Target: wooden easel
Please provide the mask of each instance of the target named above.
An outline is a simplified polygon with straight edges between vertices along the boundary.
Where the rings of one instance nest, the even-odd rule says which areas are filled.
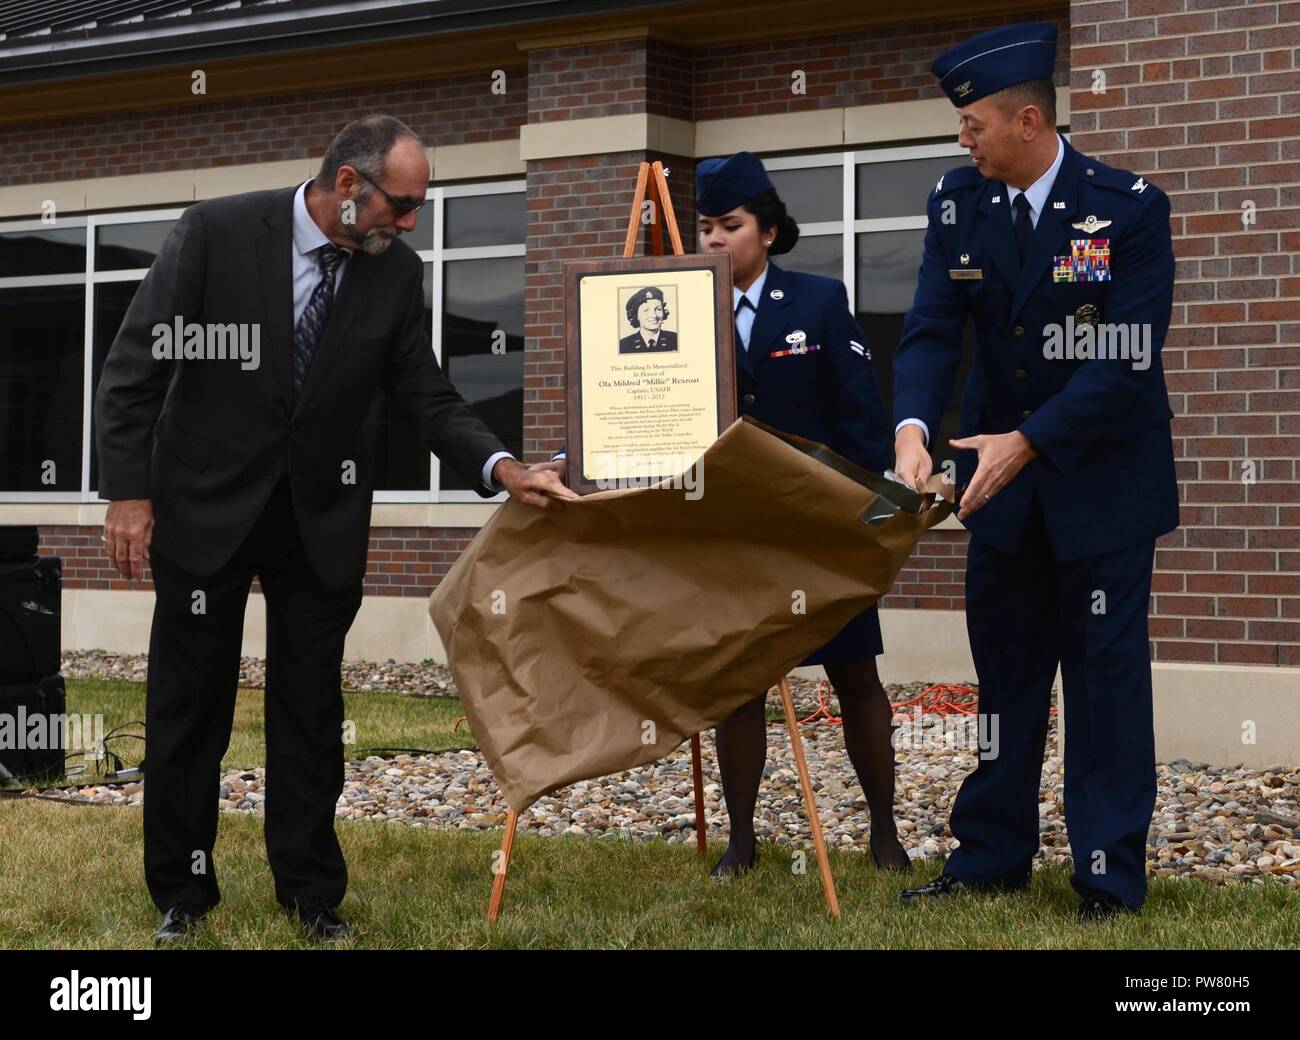
[[[821,827],[792,698],[786,677],[782,676],[778,684],[818,863],[820,876],[830,915],[840,917],[838,901],[823,833]],[[661,214],[668,231],[674,256],[685,254],[661,161],[641,162],[624,245],[623,258],[630,259],[635,255],[642,205],[648,197]],[[518,820],[518,814],[510,810],[507,817],[500,858],[496,868],[487,916],[490,923],[498,918]],[[695,809],[697,852],[702,856],[708,851],[703,791],[701,746],[699,734],[690,738]],[[650,221],[652,257],[665,255],[660,219]]]

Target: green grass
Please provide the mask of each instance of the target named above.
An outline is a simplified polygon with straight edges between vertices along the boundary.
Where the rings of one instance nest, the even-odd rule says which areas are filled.
[[[349,759],[364,757],[366,749],[384,747],[435,749],[470,747],[474,743],[466,722],[454,733],[453,725],[464,712],[458,700],[451,698],[418,698],[396,693],[344,691],[344,719],[355,722],[355,743],[346,749]],[[113,679],[73,679],[67,681],[67,713],[104,716],[103,729],[106,736],[117,726],[124,726],[123,733],[145,734],[143,725],[123,725],[145,718],[145,684]],[[250,768],[265,765],[264,696],[262,690],[239,689],[230,744],[222,762],[223,769]],[[138,764],[144,753],[144,742],[117,736],[108,739],[108,747],[128,765]],[[78,785],[97,782],[95,775],[83,774],[54,786]],[[80,755],[68,760],[69,769],[81,764]]]
[[[720,885],[705,876],[722,845],[701,860],[690,846],[611,839],[522,837],[516,845],[501,921],[489,926],[484,917],[501,832],[432,831],[374,820],[337,824],[352,880],[341,911],[357,932],[345,946],[385,948],[622,948],[626,947],[781,948],[883,947],[888,948],[1274,948],[1300,945],[1294,894],[1279,884],[1221,887],[1194,880],[1156,879],[1143,915],[1089,928],[1077,925],[1066,869],[1040,870],[1028,896],[973,896],[937,906],[901,907],[897,891],[937,873],[937,864],[915,870],[910,878],[876,871],[866,855],[831,852],[843,915],[837,922],[827,917],[811,849],[805,874],[792,874],[792,850],[764,845],[758,869],[746,879]],[[149,947],[160,916],[147,895],[142,870],[142,815],[137,807],[67,806],[45,800],[0,800],[0,948],[90,948]],[[210,948],[281,948],[307,945],[275,902],[259,817],[222,813],[215,861],[224,900],[189,945]],[[457,700],[369,692],[345,694],[345,717],[357,721],[357,742],[348,752],[381,746],[440,748],[471,745],[467,727],[451,732],[462,710]],[[105,730],[144,715],[144,685],[118,680],[71,680],[68,711],[105,715]],[[262,691],[240,690],[226,769],[263,765]],[[139,761],[138,741],[115,744],[129,763]]]
[[[1028,895],[970,895],[936,906],[901,907],[896,892],[932,874],[933,868],[914,870],[912,879],[876,871],[864,854],[831,853],[843,917],[828,919],[811,851],[806,875],[793,875],[791,851],[763,845],[759,866],[749,877],[722,885],[707,880],[707,868],[722,849],[716,842],[705,860],[691,846],[580,837],[522,838],[517,842],[501,918],[494,926],[484,920],[500,832],[431,831],[365,820],[338,824],[351,882],[340,911],[357,933],[342,946],[361,948],[1148,948],[1282,948],[1300,943],[1294,894],[1280,884],[1222,887],[1192,880],[1156,879],[1142,915],[1100,925],[1080,926],[1074,919],[1076,899],[1061,868],[1039,871]],[[151,946],[159,916],[145,890],[141,860],[142,815],[130,807],[81,807],[34,800],[0,801],[0,948],[103,948]],[[258,818],[222,813],[215,860],[224,899],[188,946],[207,948],[285,948],[307,946],[275,902]]]

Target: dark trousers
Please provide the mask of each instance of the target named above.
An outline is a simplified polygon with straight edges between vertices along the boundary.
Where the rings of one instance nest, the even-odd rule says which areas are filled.
[[[979,683],[979,712],[998,717],[998,747],[962,784],[952,810],[951,829],[960,842],[944,870],[968,883],[1017,887],[1029,881],[1032,858],[1040,847],[1039,795],[1052,682],[1059,661],[1062,673],[1065,729],[1064,806],[1074,866],[1071,884],[1081,895],[1090,889],[1110,892],[1132,908],[1140,907],[1146,894],[1146,845],[1156,793],[1151,677],[1147,619],[1155,542],[1075,561],[1057,562],[1049,542],[1040,508],[1035,501],[1018,555],[1006,556],[974,537],[970,542],[966,578],[966,611],[969,637]]]
[[[245,608],[254,574],[260,579],[267,610],[265,709],[266,766],[264,835],[278,902],[286,906],[312,895],[338,906],[346,888],[348,871],[334,830],[335,805],[343,787],[341,664],[345,637],[362,602],[361,583],[342,590],[325,589],[311,568],[300,538],[286,478],[279,483],[249,535],[227,563],[212,576],[198,577],[151,551],[156,597],[148,661],[144,812],[144,863],[149,892],[160,911],[181,901],[212,907],[220,901],[213,850],[217,833],[220,763],[231,737]]]

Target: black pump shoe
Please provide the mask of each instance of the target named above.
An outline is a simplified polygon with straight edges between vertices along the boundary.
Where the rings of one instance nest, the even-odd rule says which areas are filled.
[[[730,844],[727,850],[714,866],[709,875],[712,880],[720,881],[744,875],[755,866],[758,860],[758,849],[756,842],[747,866],[732,856]]]
[[[902,873],[906,873],[912,870],[913,864],[910,858],[906,854],[906,850],[896,838],[895,841],[903,850],[905,858],[905,864],[898,866],[888,866],[882,863],[875,851],[874,846],[869,843],[868,847],[870,849],[873,861],[877,869],[893,872]]]

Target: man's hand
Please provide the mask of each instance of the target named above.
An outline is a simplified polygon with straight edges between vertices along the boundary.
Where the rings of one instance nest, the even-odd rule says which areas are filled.
[[[958,519],[963,520],[985,504],[1017,475],[1024,465],[1039,454],[1027,437],[1017,430],[1004,434],[981,435],[950,440],[950,445],[956,448],[977,450],[978,457],[977,468],[960,501]]]
[[[148,562],[152,531],[155,520],[150,499],[113,500],[108,506],[104,528],[104,539],[105,549],[118,573],[128,581],[142,580],[144,575],[144,564]]]
[[[575,500],[580,497],[566,487],[554,470],[526,468],[516,460],[503,458],[493,467],[492,475],[495,480],[506,488],[511,497],[527,505],[543,509],[559,508],[564,500]],[[553,464],[538,464],[547,467]]]
[[[902,479],[918,491],[922,490],[924,483],[931,477],[933,463],[925,444],[924,436],[920,428],[914,424],[909,424],[900,428],[896,434],[894,471]]]
[[[536,463],[528,467],[529,471],[536,472],[550,471],[556,474],[561,483],[565,482],[567,473],[567,458],[563,457],[548,462]]]

